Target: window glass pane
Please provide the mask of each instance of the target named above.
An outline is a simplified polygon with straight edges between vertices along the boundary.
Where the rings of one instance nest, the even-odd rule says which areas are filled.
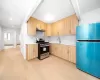
[[[10,40],[10,33],[8,33],[8,40]]]
[[[7,33],[4,33],[4,38],[7,39]]]

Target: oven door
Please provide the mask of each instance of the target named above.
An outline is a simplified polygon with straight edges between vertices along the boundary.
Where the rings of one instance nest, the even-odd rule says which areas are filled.
[[[41,54],[49,52],[49,46],[41,46],[40,49]]]

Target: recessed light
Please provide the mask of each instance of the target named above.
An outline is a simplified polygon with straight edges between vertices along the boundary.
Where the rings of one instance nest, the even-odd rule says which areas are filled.
[[[8,19],[11,20],[12,20],[12,18]]]
[[[48,13],[45,17],[46,22],[47,21],[51,21],[54,20],[54,16],[53,15]]]

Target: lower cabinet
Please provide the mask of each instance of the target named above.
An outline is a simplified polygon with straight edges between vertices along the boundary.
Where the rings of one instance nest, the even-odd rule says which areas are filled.
[[[76,63],[76,47],[74,46],[69,46],[69,61],[75,63]]]
[[[26,47],[26,59],[29,60],[33,59],[38,57],[38,44],[27,44]]]
[[[69,46],[61,44],[50,44],[50,53],[56,56],[69,61],[73,63],[76,63],[76,47],[74,46]]]

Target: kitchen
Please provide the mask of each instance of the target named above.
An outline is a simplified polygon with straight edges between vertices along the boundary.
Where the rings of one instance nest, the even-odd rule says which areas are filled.
[[[56,22],[52,24],[47,24],[41,21],[31,17],[27,23],[27,27],[26,34],[32,37],[32,36],[36,35],[36,31],[38,31],[35,29],[42,30],[40,31],[44,30],[44,34],[45,40],[48,40],[46,41],[50,40],[50,36],[51,38],[51,43],[49,44],[50,46],[49,45],[50,49],[50,54],[53,54],[63,59],[67,60],[71,62],[76,63],[76,59],[74,58],[76,58],[75,43],[76,40],[75,39],[76,29],[75,29],[78,24],[78,20],[75,14],[73,15],[72,15],[68,17]],[[29,60],[33,59],[34,58],[38,57],[38,44],[30,44],[26,44],[26,59]],[[73,43],[71,42],[70,41],[71,45],[67,43],[69,43],[69,42],[65,43],[68,45],[63,45],[65,44],[60,42],[59,44],[59,39],[61,39],[58,37],[62,37],[60,38],[63,39],[65,38],[65,39],[69,37],[70,40],[70,38],[75,40],[71,40],[73,41]],[[52,41],[52,36],[55,39],[53,40]],[[36,39],[34,39],[34,43],[36,42]],[[38,26],[38,27],[35,26],[39,25]],[[42,34],[42,33],[43,32],[39,33]],[[67,35],[69,36],[64,36]],[[60,53],[63,52],[62,54]],[[34,38],[36,38],[35,36]],[[29,41],[28,39],[27,41]],[[25,30],[25,27],[24,28]],[[31,40],[30,41],[31,43]]]
[[[99,52],[100,46],[100,37],[99,32],[100,28],[100,0],[47,0],[24,0],[14,1],[12,0],[8,2],[9,1],[3,0],[0,7],[0,12],[3,15],[0,15],[0,40],[2,43],[0,43],[0,62],[1,60],[0,69],[0,80],[34,80],[32,79],[39,80],[91,80],[99,80],[100,78],[100,68],[99,70],[100,62],[100,56]],[[18,33],[20,33],[20,35],[16,35],[20,38],[18,39],[15,34],[14,36],[14,48],[7,49],[3,49],[3,37],[4,28],[6,28],[7,26],[9,30],[17,30],[18,28]],[[21,41],[20,42],[20,47],[15,45],[17,40]],[[7,5],[7,7],[4,6]],[[10,41],[13,42],[13,40]]]
[[[76,44],[76,40],[85,39],[87,40],[89,36],[87,36],[91,33],[88,33],[89,28],[87,28],[85,26],[92,27],[93,25],[96,26],[96,24],[98,24],[97,28],[99,25],[100,27],[99,23],[91,23],[92,24],[79,25],[79,21],[77,15],[75,14],[73,14],[67,17],[57,21],[53,23],[46,23],[31,16],[27,22],[23,27],[26,33],[24,34],[26,35],[25,38],[26,39],[24,49],[25,52],[24,53],[22,52],[24,56],[24,59],[29,60],[27,61],[33,60],[37,58],[41,60],[43,60],[47,58],[51,57],[51,55],[55,56],[59,58],[69,62],[73,64],[76,64],[76,60],[78,62],[77,64],[77,68],[81,70],[94,76],[99,78],[99,73],[98,68],[92,72],[91,72],[92,70],[91,69],[89,73],[88,70],[81,67],[86,64],[86,63],[83,59],[82,62],[84,63],[82,64],[79,62],[81,59],[78,59],[83,57],[79,57],[76,56],[81,56],[80,54],[82,50],[79,50],[78,49],[79,48],[82,49],[80,47],[84,48],[83,53],[83,55],[85,51],[84,51],[86,47],[86,52],[87,50],[87,46],[84,46],[87,44],[82,44],[84,47],[78,45],[82,45],[79,43],[77,43]],[[77,27],[81,27],[82,26],[84,26],[83,30],[82,32],[81,28],[78,31]],[[76,45],[77,44],[78,47],[77,50],[77,55],[76,52]],[[40,49],[40,45],[45,45],[41,48]],[[76,38],[76,33],[77,32],[78,37]],[[36,43],[38,39],[39,43]],[[84,55],[85,58],[88,56]],[[89,63],[88,62],[86,67],[87,67]],[[93,35],[97,35],[98,31],[96,34]],[[98,62],[96,65],[99,65]],[[78,65],[82,65],[82,66],[78,66]],[[48,47],[44,46],[47,45]],[[86,28],[87,29],[87,33],[86,30]],[[93,64],[94,66],[95,64],[95,63]],[[95,29],[94,27],[93,30]],[[92,69],[95,67],[91,68]],[[96,73],[97,70],[97,75]],[[83,35],[83,38],[82,37]],[[94,53],[93,54],[94,56]]]

